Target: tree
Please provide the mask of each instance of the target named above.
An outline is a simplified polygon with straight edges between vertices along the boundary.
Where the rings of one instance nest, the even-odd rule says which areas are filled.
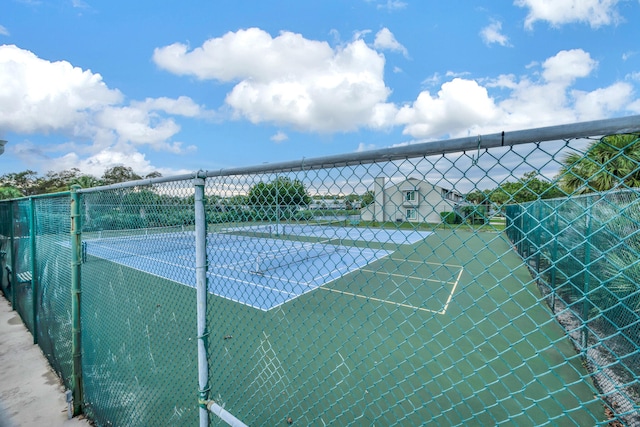
[[[250,190],[247,197],[249,205],[255,210],[257,217],[256,219],[269,220],[292,217],[299,207],[308,205],[311,200],[303,183],[298,180],[292,180],[287,177],[280,177],[269,183],[261,182],[253,186]]]
[[[36,194],[46,194],[64,191],[68,190],[78,176],[80,170],[76,168],[72,168],[71,170],[65,170],[58,172],[49,171],[44,177],[38,178],[36,180]]]
[[[361,198],[359,195],[355,194],[350,194],[345,197],[345,208],[348,210],[358,209],[360,206],[360,202]]]
[[[88,188],[95,187],[101,185],[101,183],[98,179],[91,175],[82,175],[75,178],[71,181],[71,185],[75,184],[79,185],[83,188]]]
[[[4,187],[0,187],[0,200],[3,200],[17,198],[22,197],[23,195],[17,188],[8,186],[2,186]]]
[[[627,187],[640,187],[640,134],[622,134],[605,136],[601,139],[590,144],[583,156],[574,152],[567,155],[563,160],[563,166],[560,172],[562,187],[568,193],[575,193],[582,194],[597,191],[606,191],[614,188]]]
[[[145,179],[150,179],[163,177],[161,173],[157,171],[154,171],[144,176]]]
[[[375,199],[375,195],[374,191],[370,190],[369,190],[362,196],[361,207],[365,207],[373,203]]]
[[[465,199],[469,202],[477,204],[483,204],[488,202],[489,201],[489,197],[490,191],[488,190],[475,190],[465,195]]]
[[[114,166],[114,167],[107,169],[104,173],[102,177],[103,184],[107,185],[124,182],[142,179],[142,177],[134,172],[131,167],[119,166]]]
[[[554,183],[539,179],[537,172],[531,171],[525,174],[515,182],[506,182],[495,189],[490,191],[489,196],[491,202],[501,205],[511,203],[523,203],[533,201],[539,199],[546,199],[560,197],[566,195]]]
[[[32,170],[27,170],[22,172],[5,174],[0,177],[0,185],[7,187],[12,187],[18,190],[23,196],[28,196],[36,194],[37,186],[37,173]]]

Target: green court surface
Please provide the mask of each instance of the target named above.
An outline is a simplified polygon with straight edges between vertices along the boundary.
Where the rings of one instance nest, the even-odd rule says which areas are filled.
[[[248,425],[276,425],[289,416],[301,425],[384,425],[396,423],[404,425],[492,425],[504,423],[515,425],[593,425],[604,418],[602,407],[572,345],[549,312],[523,262],[501,234],[452,231],[438,231],[414,245],[399,245],[393,254],[304,295],[269,312],[261,312],[218,298],[209,299],[211,397]]]
[[[396,245],[394,253],[266,312],[209,293],[207,313],[210,397],[248,425],[280,425],[290,416],[297,425],[497,425],[593,425],[605,417],[574,348],[548,310],[521,259],[500,234],[437,230],[423,241],[410,245]],[[194,425],[197,421],[196,297],[194,288],[106,260],[90,258],[83,265],[83,274],[93,280],[83,280],[83,369],[88,413],[99,419],[144,425]],[[150,396],[144,411],[129,403],[134,395]],[[213,415],[211,425],[223,424]]]

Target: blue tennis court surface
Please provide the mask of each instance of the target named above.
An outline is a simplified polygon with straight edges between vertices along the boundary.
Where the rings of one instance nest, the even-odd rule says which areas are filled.
[[[227,233],[210,233],[207,240],[208,270],[208,291],[218,296],[265,311],[274,308],[388,255],[391,251],[330,244],[333,237],[321,234],[326,240],[313,243],[270,238],[245,237]],[[90,239],[84,242],[85,255],[101,258],[192,287],[196,286],[195,265],[195,237],[191,231],[144,236]]]
[[[228,228],[223,231],[244,231],[266,233],[277,235],[284,235],[309,236],[327,239],[339,239],[383,243],[406,244],[412,244],[424,239],[432,233],[427,231],[404,230],[394,229],[382,229],[318,225],[282,224],[275,224],[271,225],[259,225]]]

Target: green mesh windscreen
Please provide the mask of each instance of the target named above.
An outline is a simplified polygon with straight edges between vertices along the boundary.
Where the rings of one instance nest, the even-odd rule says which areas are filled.
[[[33,314],[33,297],[32,286],[31,243],[30,204],[30,200],[21,200],[14,203],[14,213],[17,209],[17,215],[13,223],[13,241],[14,251],[12,252],[14,256],[13,267],[14,273],[12,278],[13,280],[16,304],[15,308],[32,334],[34,325]]]
[[[523,205],[507,206],[508,235],[532,270],[549,305],[585,359],[585,363],[593,369],[601,393],[614,404],[618,413],[637,413],[640,388],[638,381],[640,374],[640,230],[640,193],[636,190],[622,190],[592,195],[576,196],[569,199],[542,200]]]
[[[61,195],[56,197],[39,198],[35,200],[36,218],[35,230],[36,236],[36,255],[37,267],[36,271],[37,289],[38,344],[56,372],[60,375],[64,383],[68,388],[71,382],[72,366],[72,353],[71,278],[70,225],[69,195]]]
[[[12,254],[13,216],[12,202],[0,202],[0,259],[1,275],[0,288],[6,299],[12,302],[12,296],[13,292],[12,287],[12,261],[13,257]]]
[[[197,425],[197,370],[195,312],[196,308],[195,289],[189,285],[194,281],[193,240],[193,187],[189,181],[141,188],[90,193],[83,198],[82,330],[85,409],[88,415],[100,425],[155,426],[166,425]]]

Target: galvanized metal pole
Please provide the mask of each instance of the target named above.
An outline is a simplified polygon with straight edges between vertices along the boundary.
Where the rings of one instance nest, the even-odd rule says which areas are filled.
[[[551,273],[550,277],[551,289],[551,304],[552,312],[555,313],[555,305],[557,289],[556,288],[556,265],[558,258],[558,243],[559,235],[558,212],[558,207],[556,204],[554,207],[553,232],[552,230],[553,242],[551,258]]]
[[[16,219],[14,216],[14,206],[16,206],[15,201],[10,201],[9,203],[11,224],[10,222],[10,245],[9,252],[11,255],[11,259],[10,266],[11,270],[10,275],[7,279],[11,281],[11,303],[12,309],[16,310],[16,293],[17,281],[16,268],[17,262],[16,264],[17,255],[15,245],[15,230],[14,230]]]
[[[71,385],[73,396],[73,415],[76,416],[82,413],[83,395],[81,326],[81,238],[81,217],[80,196],[76,191],[81,188],[78,184],[71,187],[71,204],[70,208],[71,224],[71,229],[70,233],[71,241],[71,290],[72,302],[71,306],[72,328],[72,368]]]
[[[208,334],[206,324],[207,284],[207,269],[206,236],[207,232],[204,202],[204,193],[205,179],[197,176],[194,180],[195,194],[194,202],[195,218],[196,283],[197,301],[197,319],[198,365],[199,403],[199,411],[200,427],[207,427],[209,423],[208,411],[206,405],[209,393],[208,382],[207,338]]]
[[[585,258],[583,270],[584,270],[584,280],[582,294],[582,320],[583,324],[582,329],[582,351],[586,356],[587,350],[589,333],[588,320],[590,308],[590,304],[588,299],[590,283],[590,272],[588,267],[591,263],[591,243],[592,221],[592,217],[591,213],[592,205],[585,206],[586,216],[585,247]],[[587,204],[587,198],[584,198],[585,204]]]
[[[31,196],[30,201],[29,230],[30,234],[31,269],[32,304],[33,332],[33,343],[38,344],[38,325],[37,318],[38,306],[37,302],[38,288],[37,262],[36,255],[36,231],[35,200]]]

